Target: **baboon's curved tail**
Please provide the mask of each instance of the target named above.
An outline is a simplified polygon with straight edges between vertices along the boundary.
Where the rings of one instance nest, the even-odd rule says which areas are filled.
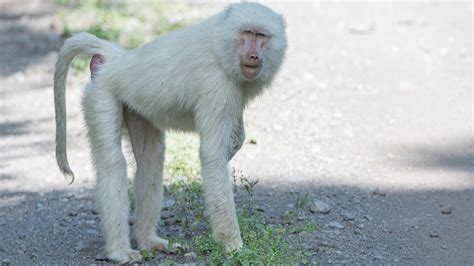
[[[90,55],[99,54],[104,58],[106,62],[116,56],[124,52],[122,48],[114,44],[98,38],[88,33],[79,33],[66,40],[59,53],[54,75],[54,98],[55,106],[56,128],[56,155],[57,163],[61,171],[69,181],[71,184],[74,180],[74,175],[70,168],[67,157],[66,146],[66,142],[67,138],[66,133],[66,115],[65,92],[65,88],[66,80],[70,64],[76,55]]]

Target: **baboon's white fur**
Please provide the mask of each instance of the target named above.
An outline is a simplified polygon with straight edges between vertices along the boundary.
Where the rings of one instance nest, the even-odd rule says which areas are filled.
[[[120,262],[140,261],[141,255],[130,247],[128,219],[128,204],[126,165],[121,146],[123,120],[128,129],[137,166],[134,187],[136,199],[136,219],[133,234],[140,248],[166,250],[167,241],[156,236],[155,227],[159,219],[162,197],[162,178],[164,154],[164,131],[168,129],[197,132],[200,136],[200,155],[205,199],[214,238],[223,242],[229,251],[241,247],[242,241],[235,211],[232,189],[228,171],[228,162],[241,146],[244,139],[242,116],[244,106],[270,84],[281,65],[286,48],[285,24],[282,17],[263,5],[251,3],[229,5],[225,10],[196,25],[167,34],[139,48],[128,51],[108,42],[86,33],[80,33],[67,40],[60,51],[55,74],[55,97],[57,132],[56,137],[56,152],[58,165],[66,176],[74,177],[67,160],[66,143],[65,82],[69,66],[73,58],[79,54],[93,55],[100,54],[106,61],[98,67],[93,81],[87,85],[83,105],[97,181],[97,200],[108,258]],[[269,47],[263,58],[263,65],[259,75],[255,80],[246,80],[240,72],[240,60],[236,42],[238,34],[248,28],[265,32],[270,38]]]

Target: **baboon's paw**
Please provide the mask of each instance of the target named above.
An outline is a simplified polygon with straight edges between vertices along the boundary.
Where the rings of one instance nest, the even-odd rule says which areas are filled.
[[[122,264],[138,262],[142,260],[142,257],[138,251],[131,249],[117,249],[109,252],[107,258],[118,263]]]
[[[233,240],[226,243],[225,244],[225,249],[227,253],[229,253],[235,250],[240,250],[238,249],[242,248],[243,244],[242,240],[239,235],[239,237]]]
[[[150,239],[139,244],[140,248],[148,250],[150,250],[162,252],[169,254],[173,254],[179,252],[179,251],[184,249],[185,248],[178,243],[172,243],[171,246],[168,240],[159,237],[155,237],[151,239]]]

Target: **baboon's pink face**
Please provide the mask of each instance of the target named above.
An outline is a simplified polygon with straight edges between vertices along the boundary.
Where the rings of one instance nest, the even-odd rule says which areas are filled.
[[[270,36],[263,32],[259,30],[245,30],[240,32],[238,46],[239,50],[240,62],[240,70],[242,74],[245,78],[249,80],[253,80],[258,77],[263,66],[263,61],[265,53],[269,49]]]

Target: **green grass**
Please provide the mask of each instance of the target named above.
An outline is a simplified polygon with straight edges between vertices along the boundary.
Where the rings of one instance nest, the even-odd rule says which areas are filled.
[[[186,7],[182,4],[174,3],[162,0],[139,1],[133,2],[105,0],[55,0],[60,9],[58,17],[63,26],[62,34],[64,38],[69,37],[78,32],[88,32],[100,38],[116,42],[126,48],[134,48],[152,40],[158,36],[183,27],[193,22],[192,20],[176,19],[178,15],[182,14]],[[85,72],[88,66],[89,58],[80,58],[73,61],[72,68],[79,72]]]
[[[169,132],[166,137],[165,169],[170,176],[195,177],[200,174],[200,166],[198,150],[199,148],[199,141],[196,135],[174,132]]]
[[[303,225],[293,225],[289,227],[281,224],[269,224],[267,214],[255,210],[254,189],[258,183],[241,176],[234,179],[234,190],[244,196],[244,205],[237,209],[239,223],[244,244],[243,248],[227,255],[222,244],[215,241],[212,237],[205,213],[202,194],[203,190],[201,183],[196,179],[179,180],[171,183],[168,188],[169,196],[177,201],[175,208],[177,220],[181,226],[191,227],[193,238],[187,240],[186,247],[196,253],[198,262],[214,265],[228,264],[235,265],[266,264],[264,265],[308,263],[306,259],[309,255],[304,252],[303,243],[296,240],[292,242],[288,239],[289,235],[304,232],[312,232],[317,229],[314,223],[307,223]]]

